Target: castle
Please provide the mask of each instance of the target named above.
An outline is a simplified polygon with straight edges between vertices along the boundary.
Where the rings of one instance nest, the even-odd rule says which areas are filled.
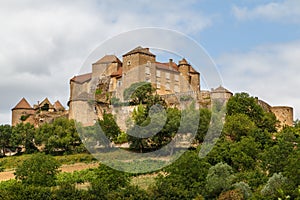
[[[68,104],[70,110],[66,110],[58,100],[53,104],[46,98],[41,103],[31,106],[24,97],[12,110],[12,127],[23,122],[28,122],[37,127],[41,124],[46,122],[48,123],[59,117],[64,116],[82,123],[85,126],[93,125],[97,119],[102,118],[104,112],[109,112],[118,116],[117,122],[124,130],[126,118],[133,110],[135,106],[127,106],[112,108],[111,102],[112,98],[117,99],[122,102],[124,101],[123,94],[124,90],[130,87],[132,83],[145,82],[149,82],[156,89],[156,93],[165,99],[169,106],[177,106],[181,98],[191,97],[197,101],[199,107],[208,108],[211,106],[213,100],[217,99],[226,102],[234,94],[221,86],[210,91],[201,90],[200,83],[200,73],[195,70],[188,62],[185,58],[176,63],[171,59],[164,63],[156,61],[156,55],[150,52],[149,48],[144,48],[140,46],[122,55],[122,61],[114,55],[106,55],[93,64],[91,73],[75,76],[70,81],[70,98]],[[273,107],[261,100],[257,98],[257,102],[265,111],[274,113],[279,123],[279,129],[286,125],[293,126],[293,108],[285,106],[277,106]]]
[[[163,63],[156,61],[156,55],[150,52],[149,48],[144,48],[140,46],[122,55],[122,61],[114,55],[106,55],[96,62],[92,64],[92,73],[75,76],[70,80],[70,99],[68,103],[70,109],[69,114],[69,119],[75,119],[85,125],[91,125],[106,112],[111,112],[119,116],[118,122],[122,123],[126,120],[124,116],[132,111],[134,107],[130,107],[114,110],[111,109],[110,99],[113,97],[124,102],[123,93],[126,88],[130,87],[132,83],[143,82],[149,82],[156,89],[156,93],[162,96],[170,106],[178,104],[178,97],[192,96],[197,100],[200,107],[210,107],[212,99],[219,99],[225,102],[234,94],[221,86],[210,91],[205,91],[200,89],[200,73],[195,70],[184,58],[176,64],[171,58],[168,62]],[[273,112],[279,122],[279,129],[286,125],[293,126],[293,108],[285,106],[281,106],[273,107],[261,100],[257,99],[258,104],[268,112]]]
[[[12,126],[15,126],[20,123],[30,123],[37,127],[41,124],[45,123],[49,123],[53,122],[53,120],[59,117],[66,117],[68,116],[68,112],[59,101],[56,101],[53,105],[46,97],[42,102],[38,102],[38,104],[31,106],[25,98],[22,98],[18,104],[12,109]]]

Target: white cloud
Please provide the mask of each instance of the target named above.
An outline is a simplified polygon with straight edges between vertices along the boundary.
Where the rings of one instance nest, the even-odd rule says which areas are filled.
[[[235,17],[239,20],[259,19],[263,19],[273,21],[277,21],[285,23],[300,23],[300,2],[297,0],[283,0],[285,1],[277,2],[272,2],[262,5],[257,6],[253,8],[243,7],[233,6],[232,10]]]
[[[189,8],[195,1],[186,1],[176,2],[165,0],[153,2],[149,0],[139,1],[98,1],[94,0],[88,1],[81,0],[65,1],[53,0],[39,2],[31,0],[18,1],[14,0],[0,1],[0,64],[1,68],[0,81],[1,100],[0,105],[0,123],[10,123],[10,109],[24,96],[32,103],[42,99],[47,96],[53,101],[59,99],[66,105],[69,95],[69,79],[78,73],[81,65],[90,52],[106,39],[121,32],[143,27],[160,27],[178,30],[190,34],[197,33],[212,24],[211,19],[200,12]]]
[[[298,89],[300,88],[300,80],[298,76],[300,67],[299,61],[300,53],[300,41],[295,41],[284,44],[278,44],[262,46],[256,48],[248,52],[242,53],[230,53],[222,55],[217,61],[217,62],[220,67],[225,85],[231,90],[235,92],[239,92],[244,91],[249,93],[253,96],[257,96],[261,99],[264,100],[274,106],[277,105],[285,105],[294,107],[295,117],[300,118],[300,106]]]

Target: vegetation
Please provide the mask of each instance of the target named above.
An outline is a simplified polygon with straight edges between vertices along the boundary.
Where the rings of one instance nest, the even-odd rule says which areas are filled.
[[[36,147],[45,146],[44,150],[48,155],[38,153],[21,156],[1,158],[2,167],[6,168],[11,163],[18,164],[15,180],[4,181],[0,183],[0,199],[160,199],[259,199],[265,200],[280,199],[300,199],[300,149],[298,145],[300,141],[300,122],[296,121],[294,127],[285,127],[277,132],[274,115],[265,111],[257,104],[256,99],[245,93],[236,94],[228,101],[224,127],[221,135],[214,147],[206,157],[200,159],[198,154],[214,113],[206,109],[197,109],[192,105],[185,110],[180,110],[176,108],[165,108],[165,118],[160,116],[161,112],[152,113],[151,107],[161,100],[154,95],[146,85],[143,90],[128,98],[137,105],[132,117],[133,123],[129,131],[138,134],[149,134],[161,125],[157,119],[164,119],[162,128],[158,130],[156,134],[143,138],[130,136],[120,131],[112,115],[107,114],[98,122],[108,138],[117,143],[129,141],[133,150],[141,152],[156,150],[168,144],[176,133],[187,133],[192,130],[197,129],[195,141],[198,147],[187,151],[177,160],[170,165],[151,174],[130,174],[115,170],[100,164],[97,169],[88,169],[71,173],[57,173],[57,162],[66,163],[81,161],[92,161],[92,157],[87,154],[69,155],[74,157],[69,160],[69,156],[51,156],[61,152],[65,154],[74,154],[80,150],[85,151],[75,128],[75,122],[64,119],[60,119],[52,124],[46,124],[37,129],[28,124],[22,124],[15,127],[0,125],[0,141],[1,149],[23,147],[26,153],[38,151]],[[95,131],[97,126],[85,128],[82,136],[91,136]],[[135,132],[138,127],[148,127],[144,132]],[[96,137],[87,143],[95,146]],[[181,121],[186,119],[184,127],[179,128]],[[152,163],[148,161],[141,167],[148,167]],[[199,123],[195,123],[194,118],[199,118]],[[129,165],[138,161],[125,163]],[[138,182],[139,177],[143,180]]]

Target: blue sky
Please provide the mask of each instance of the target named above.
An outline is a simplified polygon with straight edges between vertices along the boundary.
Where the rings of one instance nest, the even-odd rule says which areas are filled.
[[[24,96],[32,104],[47,97],[53,102],[59,99],[65,106],[69,96],[69,79],[78,73],[82,64],[91,52],[105,40],[125,31],[146,27],[157,27],[169,29],[181,32],[194,39],[205,48],[216,64],[222,76],[225,87],[234,92],[245,91],[266,101],[273,105],[283,105],[294,106],[295,118],[300,118],[300,106],[299,95],[297,90],[300,85],[300,81],[298,77],[300,66],[300,2],[296,0],[239,0],[226,1],[208,0],[198,0],[174,1],[170,0],[152,1],[148,0],[134,1],[122,1],[118,0],[102,1],[93,0],[87,1],[82,0],[66,1],[51,0],[42,2],[30,0],[19,1],[15,0],[0,1],[0,65],[1,69],[0,80],[1,97],[0,102],[0,123],[10,123],[11,108]]]

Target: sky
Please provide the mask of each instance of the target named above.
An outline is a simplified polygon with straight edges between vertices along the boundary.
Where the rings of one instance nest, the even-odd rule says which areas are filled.
[[[285,105],[294,107],[294,118],[300,118],[300,104],[298,90],[300,83],[299,73],[300,67],[300,2],[296,0],[282,0],[278,1],[266,0],[187,0],[183,1],[169,0],[152,1],[148,0],[133,1],[111,0],[68,0],[64,1],[54,0],[37,1],[29,0],[1,0],[0,5],[0,90],[1,94],[0,103],[0,124],[11,124],[11,110],[23,96],[33,105],[47,97],[53,102],[60,100],[66,108],[69,95],[69,79],[78,74],[86,58],[104,41],[121,33],[135,29],[147,27],[155,27],[173,30],[183,33],[194,40],[202,46],[214,61],[222,77],[224,86],[233,92],[246,92],[253,96],[256,96],[272,105]]]

